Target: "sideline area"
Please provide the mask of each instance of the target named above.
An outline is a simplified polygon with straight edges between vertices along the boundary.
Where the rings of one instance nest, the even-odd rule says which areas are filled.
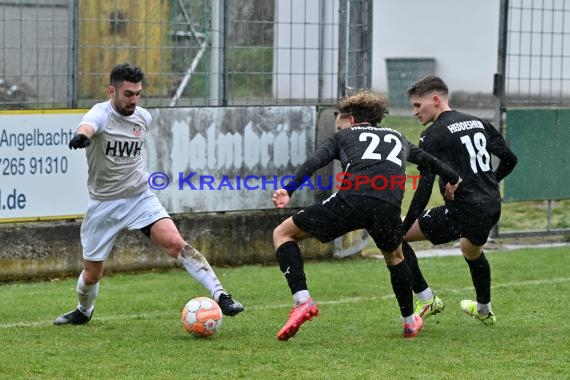
[[[509,251],[527,248],[548,248],[569,247],[568,253],[570,253],[570,238],[563,236],[550,236],[542,238],[537,237],[524,239],[522,238],[489,239],[485,247],[485,252],[491,253],[498,251]],[[415,251],[418,258],[438,257],[449,256],[461,256],[458,242],[436,246],[431,245],[431,243],[424,241],[410,243]],[[373,243],[369,242],[368,247],[362,251],[361,256],[369,258],[377,258],[383,260],[383,256],[379,253]]]
[[[529,244],[504,244],[494,247],[489,245],[485,247],[485,252],[503,251],[507,251],[520,249],[527,248],[538,248],[559,247],[570,246],[570,242],[562,242],[558,243],[551,243]],[[454,256],[462,255],[457,244],[456,246],[445,248],[423,249],[419,249],[416,253],[418,258],[427,257]]]

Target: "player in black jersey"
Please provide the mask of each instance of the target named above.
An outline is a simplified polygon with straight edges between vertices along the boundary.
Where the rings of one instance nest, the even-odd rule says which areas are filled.
[[[378,125],[389,111],[386,99],[364,89],[355,95],[340,99],[336,121],[338,132],[322,143],[311,157],[306,160],[297,172],[293,181],[275,192],[272,199],[276,207],[281,208],[287,205],[293,192],[318,169],[337,158],[341,162],[344,178],[338,192],[319,204],[309,206],[280,224],[272,233],[278,261],[293,296],[294,306],[286,323],[276,336],[280,340],[286,340],[294,336],[302,324],[318,315],[318,309],[308,292],[303,263],[298,241],[312,236],[325,243],[356,229],[366,229],[384,255],[391,277],[392,286],[397,299],[404,322],[404,337],[415,337],[423,326],[422,317],[414,316],[411,274],[405,262],[401,248],[401,204],[404,192],[405,172],[406,161],[414,162],[442,176],[448,182],[446,186],[447,196],[452,198],[460,177],[446,165],[412,144],[398,131]]]
[[[517,163],[517,159],[499,132],[487,121],[451,109],[448,100],[448,87],[440,77],[428,76],[413,84],[407,92],[413,108],[414,115],[425,125],[432,123],[421,135],[419,146],[432,155],[442,160],[459,173],[462,179],[461,185],[455,194],[453,203],[446,200],[444,205],[424,211],[432,192],[435,174],[420,168],[421,179],[403,224],[405,234],[403,246],[404,255],[413,275],[413,290],[419,298],[415,312],[424,318],[443,310],[443,302],[432,292],[420,271],[414,251],[407,242],[427,240],[436,245],[459,239],[462,253],[469,267],[476,294],[476,301],[468,300],[461,301],[462,311],[487,324],[495,324],[495,316],[492,312],[490,290],[491,279],[490,266],[482,250],[490,231],[499,219],[501,211],[501,200],[498,183],[511,172]],[[492,166],[491,153],[501,160],[495,171]],[[443,195],[444,184],[440,178],[440,189]]]

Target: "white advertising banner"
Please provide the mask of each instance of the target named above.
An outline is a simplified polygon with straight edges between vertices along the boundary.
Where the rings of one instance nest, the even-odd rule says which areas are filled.
[[[88,198],[87,187],[87,166],[84,152],[69,150],[68,144],[85,110],[55,111],[9,111],[0,113],[0,222],[26,220],[73,218],[84,213]]]
[[[149,109],[153,117],[153,123],[143,145],[149,176],[149,183],[169,213],[232,211],[266,209],[272,209],[271,195],[274,190],[285,185],[298,167],[314,149],[316,122],[316,107],[300,106],[296,107],[241,107],[171,108]],[[55,110],[51,111],[0,111],[0,222],[73,218],[82,216],[87,206],[87,165],[84,150],[69,150],[68,144],[85,110]],[[293,205],[312,203],[315,193],[328,183],[315,183],[308,186],[310,191],[300,190],[295,194]]]
[[[154,190],[168,211],[173,213],[272,209],[271,196],[274,190],[285,186],[298,168],[314,150],[314,140],[316,132],[316,106],[297,106],[293,107],[234,107],[174,108],[152,109],[153,127],[145,145],[150,175],[149,184]],[[302,189],[294,194],[292,205],[311,204],[319,187],[316,182],[306,191]]]

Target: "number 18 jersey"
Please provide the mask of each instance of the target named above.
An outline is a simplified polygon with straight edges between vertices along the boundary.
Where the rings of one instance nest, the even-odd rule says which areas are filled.
[[[441,113],[435,122],[421,134],[419,146],[427,152],[445,162],[459,174],[463,181],[455,194],[455,202],[468,203],[476,203],[500,200],[498,185],[492,166],[491,154],[502,157],[504,152],[509,150],[504,139],[496,129],[488,122],[467,114],[452,110]],[[442,194],[445,184],[440,177],[439,184]]]

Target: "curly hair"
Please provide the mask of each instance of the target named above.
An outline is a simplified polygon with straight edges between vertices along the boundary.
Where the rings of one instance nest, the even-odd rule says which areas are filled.
[[[368,89],[361,89],[354,95],[343,97],[338,104],[338,111],[344,115],[352,115],[357,123],[368,122],[374,125],[379,124],[389,112],[389,104],[387,98],[379,95]]]
[[[125,81],[134,83],[138,83],[143,80],[144,76],[142,69],[137,66],[127,63],[122,63],[114,66],[110,74],[110,85],[117,87],[121,85]]]

